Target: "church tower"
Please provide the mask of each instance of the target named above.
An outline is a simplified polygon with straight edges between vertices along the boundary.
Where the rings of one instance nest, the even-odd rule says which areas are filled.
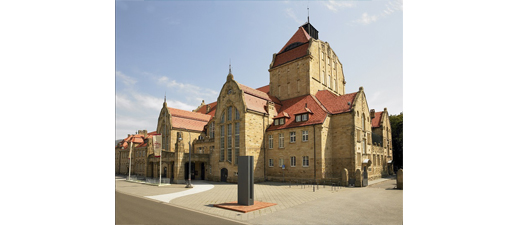
[[[324,42],[318,39],[318,32],[313,25],[308,22],[299,27],[291,38],[278,53],[273,54],[273,59],[270,65],[270,88],[269,94],[276,97],[280,100],[290,99],[296,97],[310,94],[314,95],[320,90],[328,90],[337,95],[343,95],[345,92],[345,83],[343,72],[342,65],[338,58],[327,42]]]

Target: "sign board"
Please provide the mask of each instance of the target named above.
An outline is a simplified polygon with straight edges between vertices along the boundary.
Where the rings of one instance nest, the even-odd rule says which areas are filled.
[[[131,159],[132,150],[133,146],[133,142],[130,142],[129,152],[128,159]]]
[[[282,169],[285,169],[285,165],[282,165]]]
[[[159,157],[161,156],[162,146],[162,139],[161,135],[154,135],[153,138],[153,147],[154,155],[155,157]]]

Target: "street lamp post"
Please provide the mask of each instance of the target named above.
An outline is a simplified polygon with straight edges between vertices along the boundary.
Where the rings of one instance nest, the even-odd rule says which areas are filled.
[[[193,188],[192,184],[191,183],[191,136],[189,131],[189,158],[188,179],[187,184],[185,188]]]

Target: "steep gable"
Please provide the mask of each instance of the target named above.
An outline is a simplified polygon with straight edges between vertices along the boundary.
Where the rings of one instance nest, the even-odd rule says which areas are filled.
[[[349,112],[352,108],[355,99],[358,92],[351,93],[339,96],[334,94],[327,90],[322,90],[317,92],[316,97],[327,110],[332,114],[337,114],[345,112]]]

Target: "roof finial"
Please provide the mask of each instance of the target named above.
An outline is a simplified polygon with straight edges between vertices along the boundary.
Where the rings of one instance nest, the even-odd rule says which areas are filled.
[[[231,74],[231,57],[229,60],[229,74]]]
[[[307,23],[309,23],[309,7],[307,5],[308,14],[308,18]]]
[[[164,98],[164,102],[166,102],[166,92],[165,90]]]

